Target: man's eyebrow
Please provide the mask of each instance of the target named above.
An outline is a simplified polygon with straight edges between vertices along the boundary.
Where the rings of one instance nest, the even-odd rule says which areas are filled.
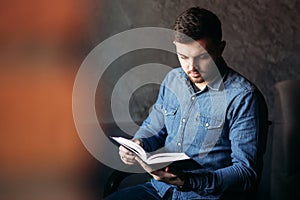
[[[210,54],[207,52],[202,52],[204,53],[200,53],[200,54],[195,56],[195,58],[199,57],[203,55]],[[189,57],[181,53],[177,52],[177,54],[181,56],[187,57]]]
[[[187,56],[181,53],[177,52],[178,55],[182,56],[187,57]]]

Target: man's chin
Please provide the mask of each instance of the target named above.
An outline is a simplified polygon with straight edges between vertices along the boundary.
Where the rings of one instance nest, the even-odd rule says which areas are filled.
[[[191,81],[194,83],[203,83],[204,81],[204,79],[200,78],[191,78]]]

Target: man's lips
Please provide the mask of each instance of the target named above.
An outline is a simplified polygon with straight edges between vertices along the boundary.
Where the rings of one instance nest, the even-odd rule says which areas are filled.
[[[199,77],[201,74],[197,71],[193,71],[195,72],[190,72],[189,75],[193,77]]]

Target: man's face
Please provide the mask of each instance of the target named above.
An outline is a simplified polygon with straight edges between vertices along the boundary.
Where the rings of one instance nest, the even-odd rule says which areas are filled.
[[[174,42],[176,49],[179,61],[183,70],[188,76],[192,82],[196,84],[197,87],[200,84],[206,84],[216,76],[217,68],[214,63],[214,60],[217,60],[220,56],[222,51],[219,51],[220,47],[215,45],[210,39],[202,39],[188,43],[184,43]]]

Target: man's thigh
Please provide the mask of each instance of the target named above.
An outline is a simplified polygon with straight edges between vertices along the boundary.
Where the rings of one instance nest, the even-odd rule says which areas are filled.
[[[146,200],[144,199],[151,200],[162,200],[162,199],[157,193],[153,186],[149,182],[147,183],[141,184],[134,186],[122,189],[121,189],[117,191],[105,198],[105,200],[117,200],[121,199],[140,200]]]

